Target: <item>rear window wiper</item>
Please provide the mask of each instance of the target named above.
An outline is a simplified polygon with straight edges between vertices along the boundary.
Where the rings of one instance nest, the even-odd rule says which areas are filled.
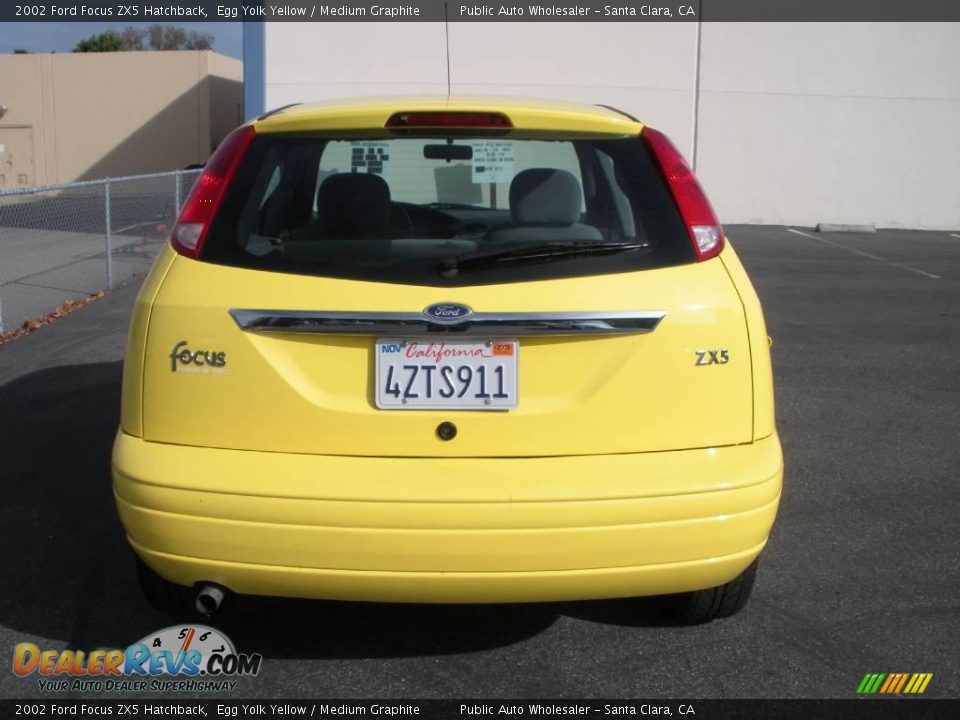
[[[646,249],[650,247],[650,242],[615,242],[575,241],[577,242],[547,243],[494,251],[484,251],[453,256],[441,260],[441,272],[456,272],[463,270],[500,264],[506,264],[544,259],[576,257],[590,255],[599,255]]]
[[[607,242],[583,241],[584,242],[549,243],[496,251],[487,251],[465,254],[444,258],[440,262],[440,274],[445,277],[454,277],[461,271],[504,264],[518,263],[563,258],[569,258],[593,255],[615,254],[622,252],[650,249],[650,242]]]
[[[464,203],[444,202],[430,202],[428,203],[420,204],[420,207],[442,210],[444,209],[457,210],[491,210],[492,208],[480,205],[476,205]]]

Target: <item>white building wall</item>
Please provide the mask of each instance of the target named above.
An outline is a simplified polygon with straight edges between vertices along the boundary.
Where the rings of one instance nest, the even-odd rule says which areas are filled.
[[[452,93],[523,95],[614,106],[668,132],[678,146],[686,151],[692,151],[696,26],[692,23],[652,24],[630,23],[617,24],[575,23],[465,23],[450,23],[450,79]]]
[[[375,94],[446,93],[448,86],[453,93],[526,95],[614,105],[667,132],[691,159],[723,222],[781,223],[805,225],[828,222],[939,229],[960,229],[960,24],[846,23],[763,24],[759,23],[665,23],[464,23],[437,23],[267,23],[265,33],[265,91],[267,108],[295,102]],[[700,41],[699,78],[696,58]]]
[[[960,224],[960,24],[837,23],[783,24],[751,23],[707,23],[703,25],[697,169],[721,217],[730,222],[793,223],[811,225],[819,222],[866,223],[884,227],[957,229]]]
[[[300,23],[278,22],[265,24],[264,55],[265,104],[268,109],[296,102],[318,101],[332,98],[390,94],[431,94],[447,92],[446,38],[443,23],[378,23],[370,22]]]

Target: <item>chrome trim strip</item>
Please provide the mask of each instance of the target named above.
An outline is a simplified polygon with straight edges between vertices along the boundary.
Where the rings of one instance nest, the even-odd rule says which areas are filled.
[[[262,333],[306,333],[387,336],[413,336],[443,334],[459,334],[472,337],[551,335],[620,335],[652,332],[666,315],[666,311],[555,312],[474,313],[463,321],[455,324],[442,324],[430,321],[420,312],[362,312],[232,309],[228,311],[242,331]]]

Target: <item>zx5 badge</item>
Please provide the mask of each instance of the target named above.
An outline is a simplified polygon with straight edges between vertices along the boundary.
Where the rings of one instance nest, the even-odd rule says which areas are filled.
[[[727,349],[720,349],[716,350],[696,350],[697,359],[695,364],[696,366],[717,365],[726,365],[729,361],[729,354]]]

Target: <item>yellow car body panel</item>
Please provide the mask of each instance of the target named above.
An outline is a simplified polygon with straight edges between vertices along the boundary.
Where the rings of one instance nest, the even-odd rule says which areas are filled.
[[[715,587],[735,578],[756,559],[766,543],[780,499],[783,468],[773,409],[772,373],[761,304],[729,242],[717,258],[649,270],[497,284],[433,287],[270,272],[201,261],[163,249],[136,303],[124,371],[122,416],[112,461],[113,487],[122,524],[137,555],[164,579],[184,585],[213,581],[239,593],[354,600],[421,602],[510,602],[654,595]],[[375,336],[243,332],[228,312],[237,309],[419,312],[436,302],[464,303],[477,312],[658,311],[666,314],[653,333],[624,335],[519,337],[519,405],[510,411],[380,410],[373,399]],[[354,131],[363,137],[382,135],[384,122],[397,111],[484,110],[508,114],[517,132],[630,137],[642,132],[643,124],[604,108],[512,98],[391,98],[292,107],[251,123],[257,134]],[[223,364],[182,369],[171,358],[177,347],[223,355]],[[457,438],[444,443],[435,431],[442,420],[457,423]],[[711,351],[728,359],[722,363],[700,363]]]
[[[745,443],[752,439],[751,377],[749,341],[743,330],[743,307],[720,261],[640,272],[461,288],[433,288],[252,271],[177,257],[153,305],[149,353],[144,366],[145,439],[159,442],[250,450],[384,456],[484,456],[571,455],[681,449]],[[444,410],[382,411],[373,403],[371,383],[374,336],[241,333],[228,311],[235,308],[310,309],[353,311],[418,311],[439,300],[465,303],[478,312],[506,312],[520,308],[541,311],[661,310],[667,313],[655,331],[649,334],[586,338],[581,336],[521,338],[518,352],[519,406],[508,413]],[[212,373],[172,372],[172,350],[183,340],[189,349],[225,352],[226,366]],[[698,349],[727,348],[730,360],[726,365],[697,366]],[[444,420],[455,422],[460,431],[454,443],[439,440],[434,429]]]
[[[162,282],[177,254],[167,242],[152,266],[136,298],[132,312],[124,363],[120,425],[123,431],[136,436],[143,435],[142,382],[150,316],[154,300]]]
[[[360,458],[195,448],[153,443],[119,433],[113,456],[114,489],[121,518],[135,550],[162,575],[185,586],[209,580],[243,593],[363,600],[434,602],[496,602],[594,598],[668,593],[720,585],[742,572],[762,550],[779,502],[782,476],[781,450],[776,436],[745,446],[663,453],[513,459],[493,458]]]
[[[776,431],[775,421],[773,371],[769,349],[770,345],[763,313],[759,299],[734,248],[728,240],[724,251],[720,256],[743,303],[750,348],[753,383],[753,403],[754,407],[753,436],[755,440],[767,437]]]

